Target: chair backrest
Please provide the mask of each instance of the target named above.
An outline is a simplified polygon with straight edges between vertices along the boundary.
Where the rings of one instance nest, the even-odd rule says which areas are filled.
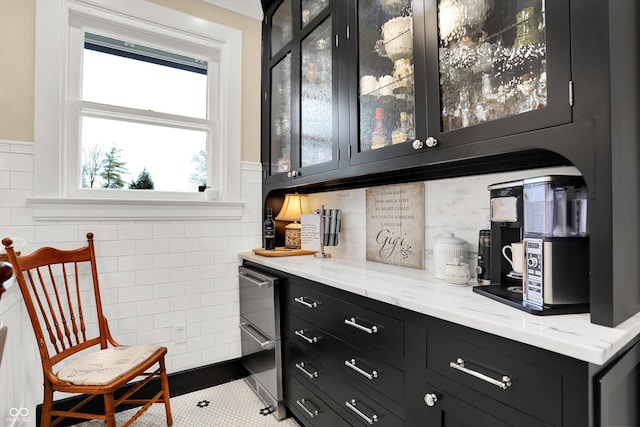
[[[49,247],[42,247],[30,254],[18,256],[13,249],[11,239],[5,237],[2,241],[14,270],[36,337],[45,373],[54,365],[69,356],[97,344],[106,349],[108,329],[102,311],[92,233],[87,233],[88,245],[77,249],[65,250]]]

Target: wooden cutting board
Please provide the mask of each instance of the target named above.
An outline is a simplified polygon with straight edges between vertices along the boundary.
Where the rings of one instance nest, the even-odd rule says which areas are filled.
[[[289,249],[282,247],[276,247],[275,250],[267,250],[263,248],[256,248],[251,250],[256,254],[267,257],[281,257],[286,256],[309,255],[313,254],[317,251],[304,250],[300,249]]]

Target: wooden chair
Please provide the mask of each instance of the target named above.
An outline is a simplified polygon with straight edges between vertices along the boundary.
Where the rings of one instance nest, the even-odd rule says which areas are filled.
[[[166,347],[141,345],[121,346],[111,336],[102,310],[92,233],[87,233],[88,246],[71,250],[62,250],[50,247],[43,247],[28,255],[19,256],[14,252],[11,239],[6,238],[2,240],[23,296],[36,337],[41,359],[44,376],[44,396],[41,426],[53,426],[67,417],[105,420],[108,427],[115,427],[115,408],[121,404],[144,405],[123,426],[129,426],[154,403],[161,403],[165,405],[167,425],[171,426],[173,422],[170,407],[170,396],[164,358],[167,351]],[[53,395],[54,391],[89,395],[70,410],[53,410]],[[135,399],[130,397],[157,375],[160,379],[161,390],[149,399]],[[77,411],[96,396],[103,396],[105,414],[94,414]],[[120,397],[114,397],[114,392],[137,377],[145,377],[136,383]]]

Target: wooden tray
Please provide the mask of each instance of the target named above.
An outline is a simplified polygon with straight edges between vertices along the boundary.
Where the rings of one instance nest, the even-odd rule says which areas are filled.
[[[276,247],[276,250],[267,250],[263,248],[256,248],[251,250],[256,254],[267,257],[279,257],[288,256],[309,255],[313,254],[317,251],[304,250],[300,249],[287,249],[283,247]]]

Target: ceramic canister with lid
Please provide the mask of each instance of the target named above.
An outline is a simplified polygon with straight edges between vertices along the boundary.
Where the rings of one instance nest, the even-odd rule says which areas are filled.
[[[434,267],[435,277],[441,279],[445,279],[444,272],[447,263],[455,259],[459,259],[462,257],[462,262],[466,261],[468,254],[468,246],[465,240],[454,236],[454,233],[448,232],[439,234],[435,241],[434,250]]]

